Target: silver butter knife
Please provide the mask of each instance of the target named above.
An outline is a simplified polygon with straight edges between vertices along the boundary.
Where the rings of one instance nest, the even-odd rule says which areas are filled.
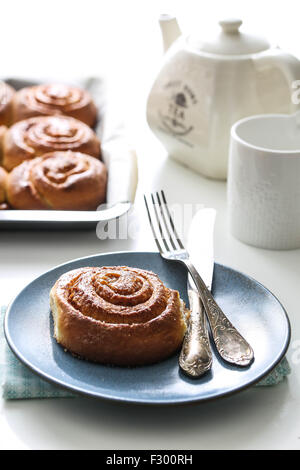
[[[179,359],[179,364],[182,370],[188,375],[192,377],[199,377],[211,369],[212,363],[212,354],[210,346],[206,317],[203,305],[194,282],[189,273],[188,277],[187,286],[190,308],[190,317],[188,329],[184,339]],[[189,232],[187,248],[195,266],[209,289],[210,291],[213,275],[214,262],[213,259],[213,234],[216,211],[212,209],[205,208],[198,211],[193,218]]]

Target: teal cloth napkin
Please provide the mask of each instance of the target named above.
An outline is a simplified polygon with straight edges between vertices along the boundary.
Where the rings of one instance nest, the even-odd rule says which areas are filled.
[[[69,392],[40,378],[20,362],[10,349],[5,338],[3,328],[3,323],[6,307],[2,307],[0,314],[0,373],[2,389],[2,395],[5,400],[40,398],[62,398],[75,397],[76,395]]]
[[[3,327],[1,327],[0,334],[0,370],[2,386],[2,395],[5,400],[40,398],[64,398],[78,396],[51,384],[40,378],[32,372],[19,361],[11,351],[4,337]],[[291,371],[288,361],[284,358],[276,368],[265,378],[255,386],[271,386],[280,383]],[[0,320],[2,326],[5,311],[5,307],[2,306]]]

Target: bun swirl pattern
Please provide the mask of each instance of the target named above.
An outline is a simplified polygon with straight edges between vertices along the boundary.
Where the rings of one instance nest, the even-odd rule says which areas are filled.
[[[173,354],[181,345],[186,329],[186,316],[188,312],[180,298],[178,292],[167,288],[156,274],[145,270],[123,266],[114,267],[89,267],[77,269],[62,275],[51,290],[50,299],[51,308],[54,321],[54,335],[57,341],[69,351],[83,358],[96,362],[119,365],[139,365],[157,362]]]
[[[77,120],[70,117],[47,116],[31,118],[17,123],[7,130],[3,140],[3,166],[9,171],[16,166],[26,160],[42,155],[51,151],[70,150],[85,153],[94,157],[100,157],[100,143],[95,133],[85,124]]]
[[[7,184],[7,198],[11,206],[16,209],[45,209],[68,210],[95,210],[99,205],[105,201],[107,178],[107,173],[105,165],[98,160],[85,154],[68,151],[64,152],[52,152],[28,161],[24,162],[12,170],[8,177]]]
[[[91,126],[95,124],[97,116],[97,109],[90,95],[86,90],[76,87],[63,84],[54,84],[56,83],[27,87],[22,89],[16,93],[13,102],[13,108],[14,122],[41,115],[65,115],[73,117]]]

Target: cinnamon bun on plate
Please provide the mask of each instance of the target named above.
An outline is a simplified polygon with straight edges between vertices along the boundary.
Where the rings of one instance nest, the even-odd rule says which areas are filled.
[[[113,365],[130,366],[142,365],[156,362],[165,359],[177,351],[181,344],[186,331],[189,312],[180,298],[179,293],[166,287],[156,274],[146,270],[124,266],[114,266],[112,267],[89,267],[76,269],[63,274],[57,281],[50,292],[50,302],[54,323],[54,335],[58,343],[73,354],[91,361]]]

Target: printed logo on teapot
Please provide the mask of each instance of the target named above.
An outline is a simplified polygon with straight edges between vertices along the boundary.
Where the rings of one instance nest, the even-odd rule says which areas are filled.
[[[194,146],[185,139],[192,131],[194,127],[192,123],[189,119],[189,111],[191,107],[197,104],[197,99],[191,88],[186,84],[178,80],[173,81],[168,81],[163,88],[168,94],[167,98],[162,105],[162,107],[159,111],[159,115],[161,126],[161,130],[170,134],[182,142],[191,147]]]

